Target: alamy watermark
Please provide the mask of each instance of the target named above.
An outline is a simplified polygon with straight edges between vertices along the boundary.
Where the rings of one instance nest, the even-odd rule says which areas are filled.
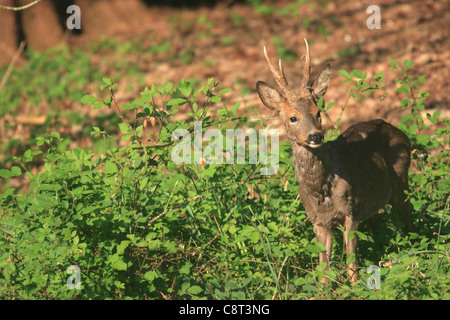
[[[379,6],[377,5],[369,5],[371,6],[367,7],[366,12],[367,14],[371,14],[366,21],[366,25],[368,29],[381,29],[381,10]]]
[[[215,128],[208,129],[203,133],[202,121],[194,121],[193,140],[188,129],[176,129],[172,134],[171,141],[181,141],[172,149],[171,158],[175,164],[189,164],[193,163],[200,164],[204,163],[209,164],[245,164],[246,145],[245,141],[248,137],[248,150],[249,154],[248,159],[249,164],[255,164],[260,163],[266,167],[261,168],[261,175],[273,175],[278,172],[279,164],[279,129],[273,129],[269,130],[265,129],[256,130],[251,128],[245,131],[242,129],[226,129],[225,138],[225,153],[224,150],[224,136],[220,130]],[[268,134],[270,131],[270,156],[268,149]],[[209,142],[213,139],[211,143],[203,147],[204,140]],[[237,142],[235,147],[235,137]],[[235,150],[236,152],[236,162],[235,159]]]
[[[366,25],[368,29],[381,29],[381,8],[377,5],[371,5],[366,8],[366,13],[371,15],[366,19]],[[71,14],[66,21],[66,25],[69,30],[77,29],[81,29],[81,10],[79,6],[75,5],[71,5],[67,7],[66,13]]]
[[[366,273],[367,272],[369,274],[373,273],[367,280],[366,284],[368,289],[379,289],[381,288],[380,269],[378,266],[374,265],[370,265],[367,269]]]
[[[81,10],[79,6],[75,5],[70,5],[69,7],[68,5],[66,12],[67,14],[71,14],[67,20],[66,23],[67,28],[70,30],[76,29],[80,30],[81,28]]]
[[[71,275],[67,280],[66,284],[67,284],[68,289],[72,290],[73,289],[81,289],[81,274],[80,269],[79,267],[75,265],[72,265],[67,268],[66,272]]]

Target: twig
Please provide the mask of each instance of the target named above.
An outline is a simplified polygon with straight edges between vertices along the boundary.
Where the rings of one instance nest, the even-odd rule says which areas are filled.
[[[26,9],[42,1],[43,0],[36,0],[26,5],[19,7],[14,7],[3,5],[0,4],[0,9],[10,10],[14,11],[18,11]]]
[[[25,46],[25,42],[23,41],[22,41],[19,47],[16,51],[9,65],[7,70],[2,78],[1,82],[0,83],[0,91],[2,90],[8,79],[14,67],[14,66],[18,59],[21,55],[23,51]]]
[[[145,231],[158,219],[162,216],[171,211],[178,209],[182,207],[188,203],[193,201],[202,196],[200,195],[198,195],[182,203],[177,206],[170,209],[166,210],[160,214],[158,215],[149,222]]]
[[[278,274],[277,282],[278,284],[281,276],[281,273],[286,262],[288,258],[287,256],[282,263],[281,267]],[[273,297],[272,295],[272,300],[274,300],[276,296],[277,290],[274,290]]]
[[[322,110],[322,112],[331,124],[333,127],[335,131],[337,128],[335,124],[331,119],[325,110]]]
[[[231,222],[229,226],[222,232],[217,233],[216,236],[207,243],[200,248],[203,249],[207,246],[209,245],[214,241],[222,234],[226,233],[228,230],[234,223],[236,219],[236,217],[234,217]]]

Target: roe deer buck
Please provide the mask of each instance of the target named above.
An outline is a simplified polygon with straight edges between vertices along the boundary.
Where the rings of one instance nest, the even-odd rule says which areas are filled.
[[[299,185],[299,193],[308,217],[312,224],[318,241],[324,244],[327,253],[319,253],[319,262],[325,262],[328,269],[331,255],[333,230],[340,225],[345,226],[344,238],[348,254],[356,253],[357,237],[349,238],[349,232],[356,231],[360,222],[377,214],[379,210],[389,203],[400,215],[401,220],[409,230],[413,228],[410,215],[410,203],[404,191],[408,188],[408,171],[410,164],[410,143],[406,135],[400,130],[380,119],[357,123],[351,126],[334,141],[323,143],[324,136],[322,132],[320,110],[316,102],[326,94],[330,72],[330,64],[326,65],[314,81],[310,81],[310,60],[308,43],[306,39],[306,62],[302,81],[300,86],[296,88],[289,87],[280,60],[278,73],[271,63],[264,47],[264,54],[270,69],[281,91],[262,81],[258,81],[256,88],[260,98],[267,108],[277,111],[284,122],[288,138],[291,142],[296,175]],[[352,282],[358,280],[355,272],[356,264],[350,263],[348,273]]]

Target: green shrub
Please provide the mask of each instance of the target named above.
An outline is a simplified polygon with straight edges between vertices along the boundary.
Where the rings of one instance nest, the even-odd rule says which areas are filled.
[[[9,78],[3,90],[4,94],[0,95],[0,117],[7,113],[15,113],[20,105],[28,103],[32,106],[38,107],[44,104],[51,104],[56,101],[60,102],[65,100],[76,101],[80,99],[87,84],[93,82],[97,82],[101,79],[101,75],[92,67],[91,57],[80,50],[70,51],[66,46],[59,46],[43,52],[36,52],[29,50],[25,53],[30,61],[23,67],[14,69]]]
[[[448,151],[444,149],[433,155],[428,154],[430,149],[448,144],[449,122],[435,114],[428,117],[440,125],[426,140],[425,126],[419,118],[423,100],[413,95],[419,83],[405,73],[398,81],[411,100],[403,103],[413,114],[402,119],[401,125],[414,144],[414,167],[410,174],[411,188],[410,197],[414,207],[414,221],[419,231],[406,235],[402,234],[387,207],[381,238],[373,239],[364,227],[358,234],[360,241],[358,257],[344,255],[342,241],[335,241],[331,268],[325,271],[323,264],[317,265],[318,253],[325,249],[317,242],[300,201],[291,159],[291,147],[285,142],[280,144],[279,172],[272,176],[261,176],[262,163],[249,164],[247,153],[245,164],[175,164],[170,157],[178,142],[171,137],[176,129],[185,129],[191,133],[195,131],[194,121],[202,121],[203,128],[236,129],[247,119],[236,116],[239,104],[228,106],[221,99],[231,90],[223,89],[212,79],[197,90],[192,82],[181,80],[178,84],[168,83],[146,88],[136,100],[119,107],[114,99],[115,83],[105,77],[101,88],[108,96],[100,98],[88,94],[80,99],[82,103],[95,108],[113,108],[120,117],[119,129],[123,147],[111,146],[109,133],[104,128],[94,127],[91,134],[104,138],[106,152],[102,154],[79,148],[67,150],[58,132],[36,138],[36,146],[26,151],[10,170],[1,169],[0,177],[6,179],[24,174],[30,183],[29,193],[19,193],[10,188],[0,195],[0,292],[5,299],[288,299],[313,298],[408,299],[415,298],[448,299],[449,272],[448,251],[449,208],[448,193]],[[363,91],[382,88],[383,74],[377,75],[373,83],[366,83],[367,74],[355,69],[350,73],[341,70],[344,81],[353,83],[352,96]],[[346,274],[346,263],[356,258],[360,267],[360,280],[354,285],[349,283]],[[368,267],[380,265],[380,289],[367,288]],[[35,175],[29,170],[35,156],[42,157],[46,166]],[[154,119],[160,130],[151,136],[152,143],[148,143],[146,129]],[[175,120],[180,105],[190,109],[188,120]],[[214,119],[209,114],[210,105],[224,103]],[[76,265],[81,273],[78,284],[68,268]],[[326,286],[318,281],[324,274],[333,280]],[[331,139],[337,134],[331,133],[327,135]]]

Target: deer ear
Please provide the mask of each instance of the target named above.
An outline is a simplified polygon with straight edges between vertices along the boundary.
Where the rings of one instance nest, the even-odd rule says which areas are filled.
[[[331,71],[330,70],[330,66],[328,63],[322,70],[317,77],[313,82],[311,85],[313,92],[312,92],[317,100],[318,100],[324,96],[327,90],[329,80]]]
[[[262,81],[258,81],[256,87],[258,93],[261,100],[265,106],[271,110],[278,110],[284,98],[279,92],[279,91],[270,85]]]

